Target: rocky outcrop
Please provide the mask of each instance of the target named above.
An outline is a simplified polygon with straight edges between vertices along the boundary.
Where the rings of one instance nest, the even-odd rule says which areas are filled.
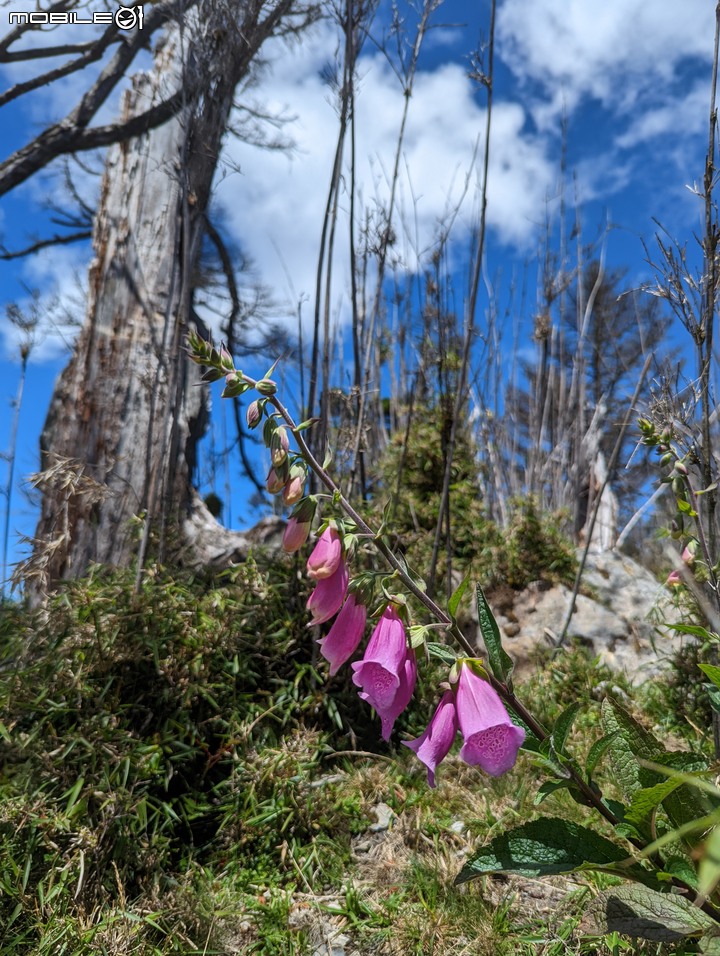
[[[567,646],[573,641],[579,642],[602,662],[625,674],[634,683],[639,683],[666,667],[671,656],[689,640],[664,626],[680,618],[667,590],[644,568],[634,560],[614,551],[589,554],[584,572],[582,592],[577,598],[566,640]],[[520,592],[501,587],[488,596],[502,632],[506,649],[516,663],[516,673],[521,675],[530,671],[538,657],[537,648],[553,648],[561,634],[571,598],[571,589],[563,585],[553,585],[546,581],[536,581]]]

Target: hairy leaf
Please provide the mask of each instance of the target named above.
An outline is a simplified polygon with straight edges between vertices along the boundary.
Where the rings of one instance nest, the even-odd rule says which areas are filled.
[[[591,903],[582,923],[584,932],[600,934],[614,932],[657,942],[672,943],[690,936],[720,932],[720,925],[685,898],[671,893],[660,893],[641,885],[618,886],[604,891]]]
[[[572,872],[586,864],[605,865],[625,861],[628,857],[627,851],[591,830],[572,822],[557,818],[543,818],[522,825],[499,836],[473,855],[460,872],[455,882],[460,884],[491,872],[517,873],[532,877]]]

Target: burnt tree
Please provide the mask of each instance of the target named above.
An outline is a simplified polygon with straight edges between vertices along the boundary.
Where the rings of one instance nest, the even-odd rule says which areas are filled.
[[[54,155],[110,141],[93,230],[93,254],[85,319],[71,359],[57,383],[42,436],[41,514],[35,539],[35,569],[42,586],[84,573],[91,562],[127,566],[137,559],[139,568],[152,541],[162,556],[194,564],[224,562],[241,555],[249,544],[246,536],[224,530],[210,514],[190,483],[198,444],[207,420],[206,390],[192,387],[194,370],[181,349],[192,317],[193,279],[199,257],[214,173],[238,87],[248,77],[263,43],[278,32],[298,31],[313,13],[292,0],[202,0],[196,4],[161,5],[166,26],[154,53],[153,71],[136,75],[123,98],[121,118],[110,127],[74,129],[74,136],[62,130],[88,118],[81,108],[0,166],[0,192],[6,191],[46,162],[48,150],[65,143]],[[121,39],[114,60],[138,38]]]

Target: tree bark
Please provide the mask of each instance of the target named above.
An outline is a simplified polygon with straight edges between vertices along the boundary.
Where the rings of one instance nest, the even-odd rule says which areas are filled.
[[[181,349],[192,313],[192,278],[198,258],[213,176],[237,84],[245,77],[262,42],[280,27],[293,10],[294,0],[236,2],[209,0],[199,4],[193,19],[174,25],[157,49],[153,73],[136,75],[123,103],[123,122],[178,94],[187,98],[179,112],[162,126],[109,148],[94,228],[86,317],[71,360],[58,380],[41,438],[43,498],[33,557],[42,587],[85,573],[91,563],[121,566],[140,565],[149,546],[162,559],[182,559],[186,564],[225,563],[243,556],[250,544],[246,535],[225,531],[208,512],[192,485],[197,443],[204,432],[208,414],[206,390],[198,387],[195,368]]]

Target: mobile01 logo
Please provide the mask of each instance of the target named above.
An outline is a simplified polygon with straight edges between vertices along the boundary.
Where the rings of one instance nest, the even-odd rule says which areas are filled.
[[[114,22],[119,30],[127,31],[135,29],[142,30],[144,16],[142,3],[134,6],[120,6],[115,12],[107,11],[94,12],[90,15],[84,17],[81,12],[73,11],[9,11],[9,25],[27,25],[31,27],[39,27],[45,25],[71,24],[75,25],[98,24],[110,25]]]

